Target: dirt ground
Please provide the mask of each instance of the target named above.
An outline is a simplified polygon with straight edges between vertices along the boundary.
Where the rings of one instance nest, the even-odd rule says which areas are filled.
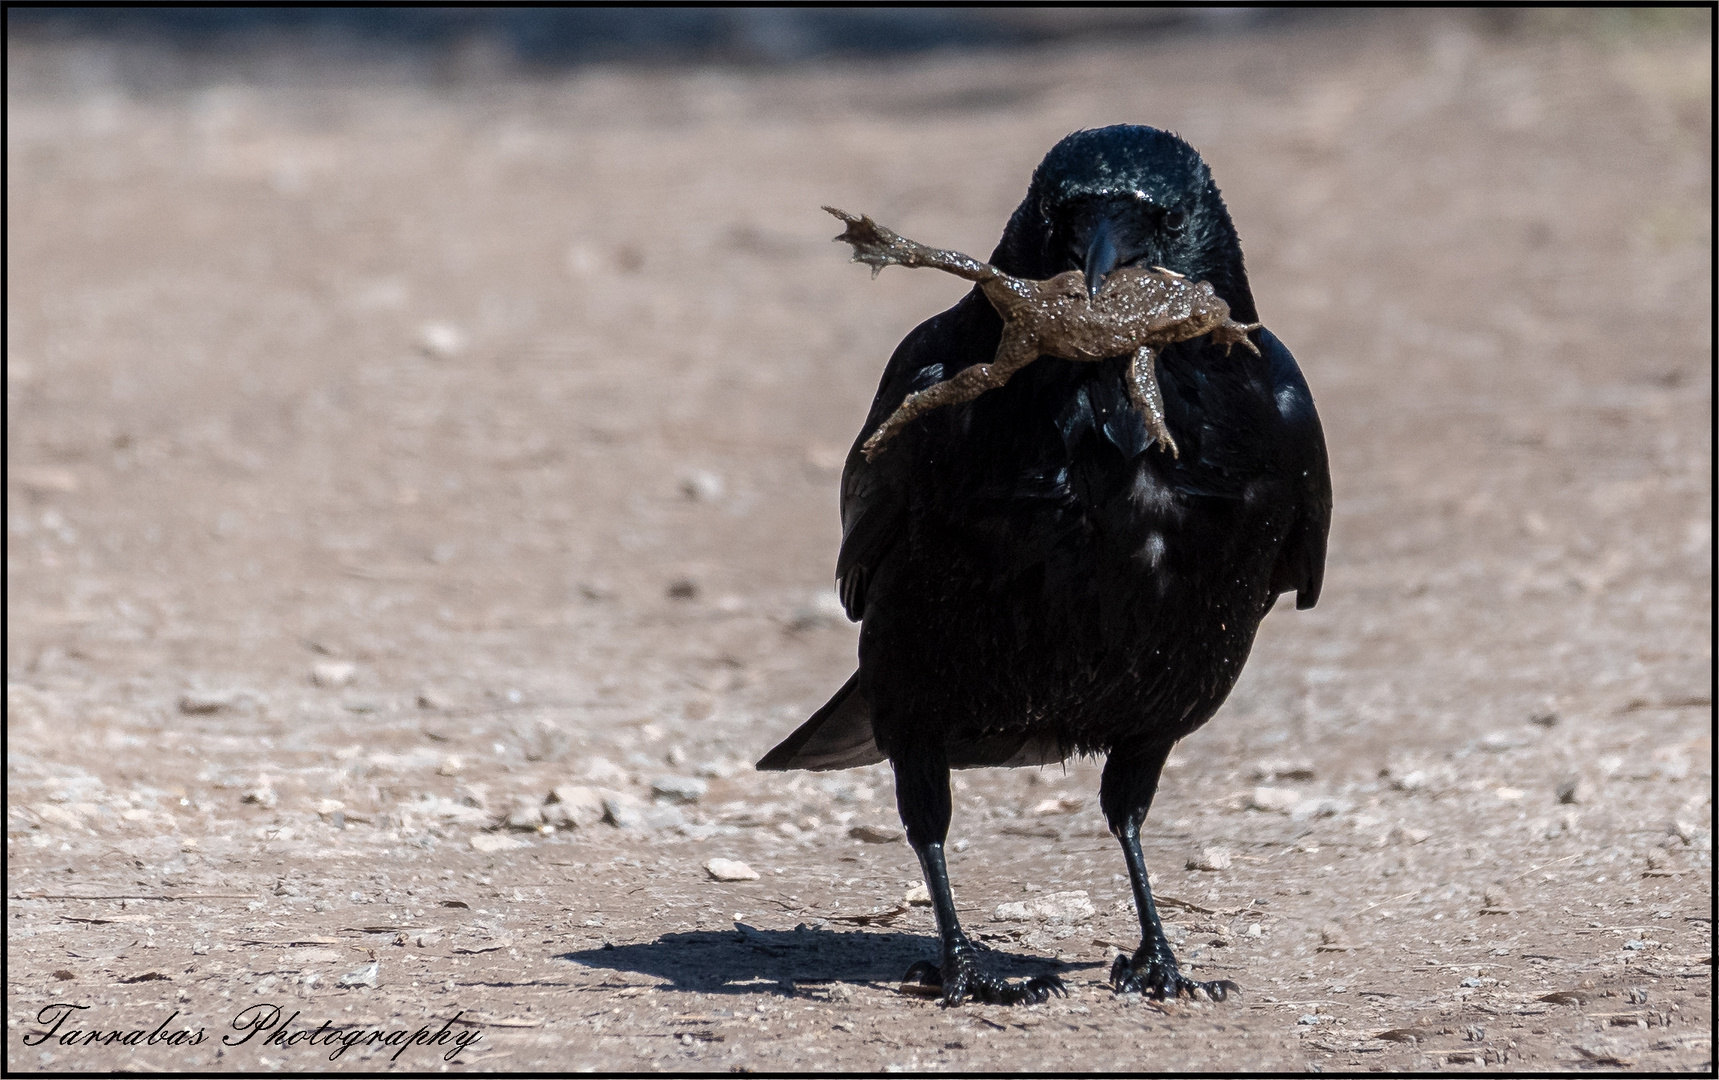
[[[1705,33],[1503,35],[1424,13],[1293,32],[763,70],[585,68],[553,76],[428,79],[389,68],[274,72],[136,89],[106,47],[13,41],[7,114],[7,1057],[13,1069],[1177,1070],[1712,1070],[1711,54]],[[856,634],[832,600],[838,469],[894,342],[965,289],[947,276],[852,266],[820,204],[842,205],[938,246],[988,253],[1040,156],[1069,130],[1126,120],[1177,129],[1205,154],[1238,222],[1263,319],[1299,356],[1324,418],[1337,497],[1328,571],[1317,610],[1271,614],[1231,702],[1174,756],[1148,827],[1147,856],[1185,967],[1244,987],[1223,1005],[1117,999],[1104,982],[1112,956],[1138,941],[1121,858],[1096,808],[1098,765],[959,773],[951,869],[963,916],[1008,973],[1062,971],[1071,995],[1041,1006],[939,1008],[895,983],[936,941],[882,767],[816,776],[749,769],[852,671]],[[449,1032],[440,1044],[313,1044],[321,1024],[353,1032]],[[90,1044],[72,1031],[202,1031],[202,1040]],[[1033,915],[1040,894],[1078,891],[1091,903],[1060,922]],[[743,860],[758,880],[713,881],[710,859]],[[278,1005],[283,1029],[235,1033]]]

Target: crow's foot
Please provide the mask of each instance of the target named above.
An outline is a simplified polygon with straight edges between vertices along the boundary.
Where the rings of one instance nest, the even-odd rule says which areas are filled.
[[[946,953],[944,965],[940,967],[926,961],[916,962],[903,977],[902,983],[925,988],[941,988],[942,1004],[954,1007],[969,999],[986,1004],[1009,1005],[1042,1003],[1052,995],[1067,996],[1063,980],[1054,975],[1037,976],[1017,985],[983,972],[973,949],[956,949]]]
[[[1166,952],[1154,955],[1143,949],[1132,959],[1119,954],[1114,960],[1110,975],[1111,986],[1118,993],[1139,993],[1158,1000],[1186,997],[1196,1000],[1224,1001],[1231,993],[1240,993],[1239,985],[1229,980],[1202,982],[1187,978],[1180,973],[1173,957]]]

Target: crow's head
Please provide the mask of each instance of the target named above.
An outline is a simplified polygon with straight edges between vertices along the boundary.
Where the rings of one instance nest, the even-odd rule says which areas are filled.
[[[1197,280],[1209,280],[1239,321],[1253,321],[1255,315],[1236,232],[1208,168],[1194,148],[1173,134],[1145,126],[1121,125],[1075,132],[1055,145],[1036,169],[1025,200],[1015,212],[991,261],[1011,274],[1040,279],[1073,269],[1083,270],[1094,293],[1108,272],[1122,265],[1163,266]]]

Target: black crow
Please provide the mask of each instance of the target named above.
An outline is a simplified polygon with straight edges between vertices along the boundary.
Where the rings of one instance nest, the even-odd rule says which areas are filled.
[[[1200,338],[1166,345],[1156,359],[1165,421],[1179,452],[1174,456],[1152,436],[1123,384],[1129,356],[1087,364],[1045,357],[1019,370],[1006,385],[914,419],[870,462],[860,448],[904,398],[996,354],[1003,322],[977,287],[953,307],[918,326],[897,347],[843,472],[837,586],[849,617],[862,622],[858,670],[823,708],[758,763],[759,769],[838,769],[888,760],[894,771],[898,809],[931,894],[942,947],[940,964],[918,963],[906,978],[941,988],[944,1002],[1035,1003],[1064,988],[1053,974],[1013,985],[987,973],[956,917],[942,846],[951,817],[950,768],[1054,764],[1073,754],[1105,754],[1099,803],[1126,859],[1143,936],[1133,957],[1117,956],[1110,977],[1115,991],[1224,998],[1234,983],[1193,981],[1181,974],[1154,907],[1138,836],[1172,746],[1213,716],[1239,677],[1260,621],[1282,592],[1296,591],[1298,609],[1313,606],[1321,590],[1331,503],[1326,448],[1310,392],[1289,350],[1264,328],[1249,332],[1259,354]],[[1210,284],[1241,324],[1258,321],[1236,232],[1205,162],[1178,136],[1146,126],[1116,126],[1070,134],[1046,155],[989,261],[1012,276],[1040,280],[1078,267],[1093,290],[1119,266],[1159,266]]]

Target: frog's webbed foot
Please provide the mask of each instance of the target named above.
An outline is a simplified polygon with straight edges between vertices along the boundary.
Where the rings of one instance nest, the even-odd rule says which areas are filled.
[[[1259,348],[1246,336],[1250,331],[1261,328],[1263,323],[1258,322],[1241,324],[1227,318],[1225,322],[1211,333],[1213,342],[1225,345],[1227,353],[1229,347],[1239,343],[1243,345],[1256,356],[1260,355]]]
[[[967,367],[950,378],[908,395],[892,414],[873,433],[861,447],[867,461],[873,460],[884,445],[912,420],[933,409],[970,400],[989,390],[1005,385],[1015,372],[1038,357],[1037,341],[1010,338],[1005,326],[1005,337],[992,361]]]
[[[1162,399],[1156,376],[1156,353],[1150,346],[1141,346],[1135,353],[1129,368],[1128,387],[1131,399],[1141,413],[1148,431],[1173,458],[1179,458],[1179,449],[1166,424]]]
[[[1002,275],[995,268],[958,252],[936,249],[907,239],[880,225],[865,215],[855,216],[834,207],[824,206],[824,210],[845,222],[848,227],[834,240],[848,243],[854,247],[854,260],[871,265],[874,278],[884,266],[924,267],[943,270],[973,281],[987,281]]]

